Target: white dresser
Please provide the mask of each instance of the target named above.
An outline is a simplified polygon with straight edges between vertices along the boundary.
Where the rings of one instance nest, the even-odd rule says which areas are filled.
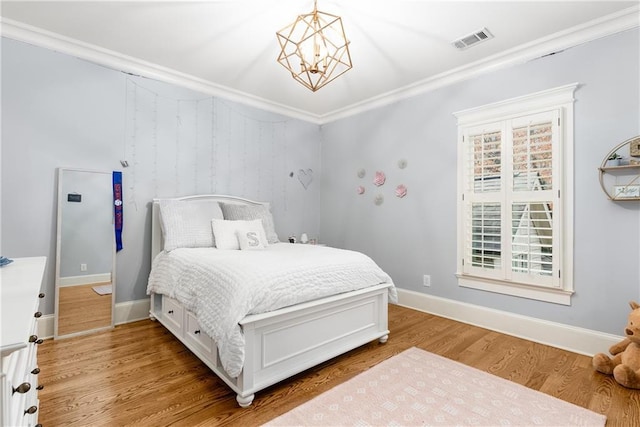
[[[39,387],[38,383],[37,346],[43,341],[37,337],[37,318],[42,315],[38,311],[40,299],[45,295],[40,293],[47,257],[15,258],[14,262],[0,269],[1,321],[0,325],[1,363],[0,416],[2,426],[38,426],[38,413],[39,403],[37,395]]]

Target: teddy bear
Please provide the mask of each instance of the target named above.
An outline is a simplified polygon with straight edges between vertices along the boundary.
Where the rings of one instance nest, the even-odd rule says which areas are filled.
[[[628,322],[624,332],[626,337],[624,340],[610,347],[609,352],[615,357],[611,358],[603,353],[596,354],[592,360],[593,367],[599,372],[609,375],[613,374],[616,381],[624,387],[635,389],[640,389],[640,306],[637,302],[631,301],[630,304],[632,310],[628,317]]]

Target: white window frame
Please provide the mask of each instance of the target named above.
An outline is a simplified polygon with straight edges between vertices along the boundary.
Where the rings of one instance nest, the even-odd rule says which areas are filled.
[[[515,98],[454,113],[458,122],[458,146],[457,259],[457,276],[459,286],[566,305],[571,305],[571,296],[574,292],[573,275],[573,238],[574,226],[573,213],[574,137],[573,133],[574,121],[574,93],[578,83],[563,86]],[[502,260],[504,274],[496,274],[495,269],[465,268],[465,231],[466,221],[465,186],[466,168],[469,164],[465,159],[464,138],[472,129],[500,122],[506,123],[519,117],[532,115],[550,113],[555,114],[558,121],[557,136],[560,142],[554,147],[553,158],[553,255],[555,265],[551,280],[543,279],[540,284],[517,281],[510,272],[510,258]],[[503,236],[502,244],[507,246],[510,254],[511,239],[509,234],[508,239]],[[510,180],[502,179],[503,188]],[[511,163],[511,154],[506,160]],[[470,266],[469,259],[466,266]]]

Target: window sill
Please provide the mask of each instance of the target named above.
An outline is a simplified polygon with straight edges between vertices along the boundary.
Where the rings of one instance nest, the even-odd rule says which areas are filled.
[[[546,288],[505,281],[490,279],[457,273],[456,275],[459,286],[519,297],[565,305],[571,305],[571,297],[574,292],[562,289]]]

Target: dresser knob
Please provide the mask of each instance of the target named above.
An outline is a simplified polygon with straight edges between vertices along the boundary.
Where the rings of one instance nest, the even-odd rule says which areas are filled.
[[[194,334],[200,334],[201,331],[200,330],[196,330],[195,329]]]
[[[36,390],[42,390],[44,387],[44,385],[38,385],[36,388]]]
[[[30,407],[24,411],[24,414],[34,414],[37,410],[38,408],[36,406],[32,406]]]
[[[168,313],[168,314],[172,314],[175,312],[173,310],[169,310]]]
[[[17,392],[21,394],[27,393],[31,388],[31,387],[30,383],[26,382],[25,382],[21,384],[16,388],[13,388],[13,392],[12,394]]]
[[[43,315],[42,314],[41,312],[36,312],[35,314],[34,312],[34,317],[39,318]]]
[[[45,296],[45,294],[43,293],[39,293],[38,298],[44,298]]]
[[[41,344],[45,341],[41,338],[37,338],[39,337],[36,335],[31,335],[29,338],[29,342],[31,342],[35,344]]]
[[[33,369],[31,372],[33,375],[36,375],[40,373],[40,369],[38,368]]]

